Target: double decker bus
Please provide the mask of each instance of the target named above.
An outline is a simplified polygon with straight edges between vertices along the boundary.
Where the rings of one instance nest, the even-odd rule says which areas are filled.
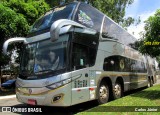
[[[149,66],[148,59],[137,51],[135,50],[134,45],[136,39],[121,27],[108,17],[93,7],[85,3],[79,2],[75,2],[59,6],[47,12],[35,22],[30,31],[29,35],[26,37],[19,37],[8,39],[4,44],[3,50],[6,54],[8,45],[15,42],[22,42],[23,44],[21,51],[20,72],[16,82],[16,96],[19,102],[34,105],[59,106],[69,106],[92,100],[96,100],[100,104],[106,103],[111,98],[116,99],[122,97],[124,92],[142,87],[152,86],[151,80],[153,75],[147,70]]]

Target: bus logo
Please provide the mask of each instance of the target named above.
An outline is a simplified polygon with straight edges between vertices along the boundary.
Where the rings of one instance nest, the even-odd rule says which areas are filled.
[[[32,93],[32,89],[28,89],[30,95]]]

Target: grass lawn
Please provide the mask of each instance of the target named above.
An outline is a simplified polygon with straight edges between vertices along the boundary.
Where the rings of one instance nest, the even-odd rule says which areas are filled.
[[[77,114],[80,115],[113,115],[140,115],[138,114],[143,115],[152,115],[152,114],[156,115],[160,115],[160,89],[160,85],[155,85],[157,86],[154,86],[130,95],[124,97],[107,103],[96,107],[80,113]],[[144,112],[149,110],[148,109],[148,108],[152,108],[150,110],[152,109],[152,111],[159,111],[159,112]],[[136,110],[142,112],[135,112]],[[117,112],[114,112],[115,111]]]

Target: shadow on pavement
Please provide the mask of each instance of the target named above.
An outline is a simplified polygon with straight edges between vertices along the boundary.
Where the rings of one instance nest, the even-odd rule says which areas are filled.
[[[1,90],[0,88],[0,96],[4,96],[13,95],[15,94],[15,89],[5,90]]]

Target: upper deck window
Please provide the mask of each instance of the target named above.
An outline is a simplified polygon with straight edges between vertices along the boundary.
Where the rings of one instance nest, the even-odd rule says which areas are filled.
[[[113,21],[107,17],[105,17],[103,24],[102,33],[102,37],[104,38],[113,39],[118,41],[135,49],[135,44],[134,46],[136,39],[121,27]]]
[[[123,30],[118,27],[120,26],[118,26],[113,22],[109,19],[105,17],[103,25],[102,33],[102,37],[112,39],[118,39],[121,35],[122,31]]]
[[[73,4],[70,4],[63,6],[55,8],[53,8],[55,9],[50,11],[46,13],[45,14],[45,15],[40,18],[36,21],[32,27],[30,32],[33,33],[31,32],[35,32],[37,31],[46,29],[50,27],[53,23],[54,22],[60,19],[71,19],[72,17],[73,12],[76,6],[76,3],[71,3]]]
[[[87,27],[92,28],[98,31],[99,33],[100,31],[102,22],[103,14],[91,6],[87,4],[83,3],[81,3],[76,14],[75,19],[76,22],[81,23],[81,24],[86,26]]]

